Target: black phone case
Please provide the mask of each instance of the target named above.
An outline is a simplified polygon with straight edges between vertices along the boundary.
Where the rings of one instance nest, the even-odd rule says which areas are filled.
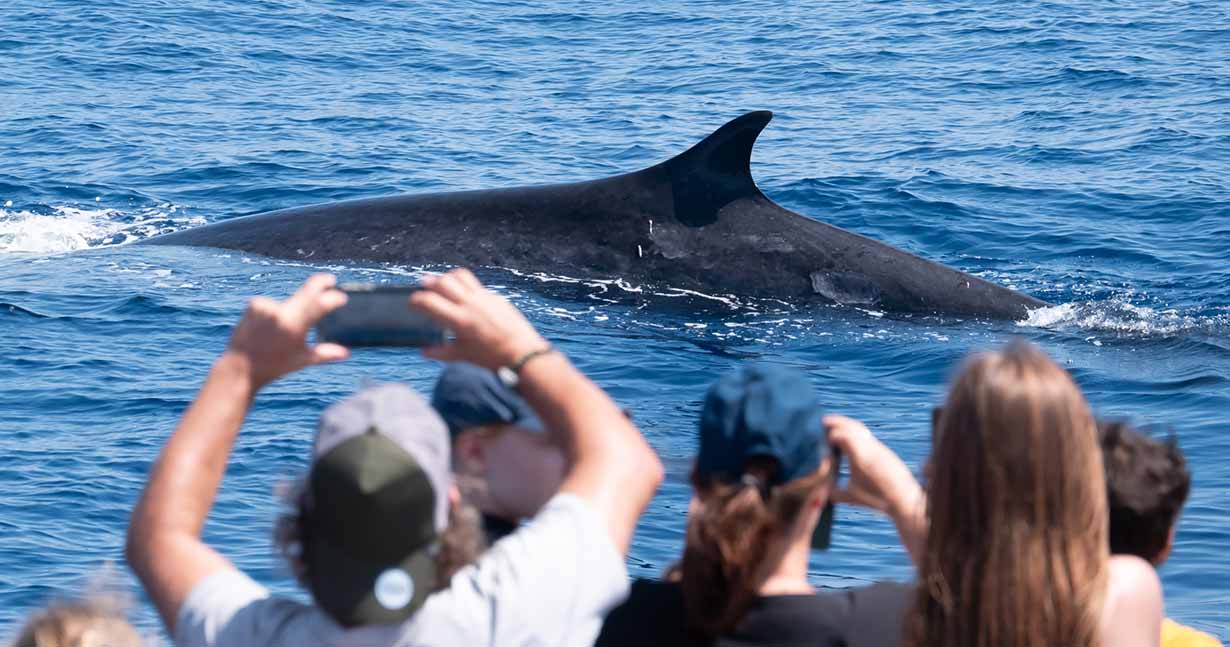
[[[351,284],[338,287],[348,295],[348,303],[325,316],[316,326],[317,341],[337,343],[351,348],[364,347],[419,347],[437,345],[445,341],[445,332],[427,316],[409,308],[408,299],[419,288],[415,286],[376,286],[364,284]]]

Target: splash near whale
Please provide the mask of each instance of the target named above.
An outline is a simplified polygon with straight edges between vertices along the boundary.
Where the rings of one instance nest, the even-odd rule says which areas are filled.
[[[773,114],[759,110],[734,119],[679,156],[645,169],[602,179],[565,184],[374,198],[299,207],[235,218],[143,240],[139,244],[201,246],[231,249],[270,257],[311,261],[345,260],[506,268],[587,278],[611,278],[709,293],[833,302],[896,312],[928,313],[1015,320],[1048,303],[783,208],[759,191],[749,171],[753,145]]]

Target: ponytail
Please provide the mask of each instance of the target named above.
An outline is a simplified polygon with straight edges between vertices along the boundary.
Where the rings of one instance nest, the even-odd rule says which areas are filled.
[[[775,524],[758,487],[747,482],[737,485],[712,485],[703,507],[690,516],[686,536],[686,545],[680,568],[687,625],[692,632],[712,636],[729,631],[743,615],[754,595],[754,579]]]
[[[689,515],[683,559],[670,573],[681,582],[687,627],[691,633],[712,637],[731,631],[739,622],[756,596],[763,577],[771,541],[794,523],[809,496],[826,481],[818,472],[777,487],[767,486],[768,471],[749,470],[738,483],[726,484],[693,475],[693,485],[702,504]]]

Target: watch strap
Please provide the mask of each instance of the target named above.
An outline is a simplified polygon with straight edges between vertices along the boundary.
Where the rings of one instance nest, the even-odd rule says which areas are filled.
[[[516,388],[520,382],[520,372],[528,362],[538,357],[554,352],[556,349],[549,344],[544,347],[526,352],[509,366],[502,366],[496,369],[496,374],[499,380],[508,388]]]

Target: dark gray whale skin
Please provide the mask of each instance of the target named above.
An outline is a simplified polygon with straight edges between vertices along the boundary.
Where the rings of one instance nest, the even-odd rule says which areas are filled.
[[[584,278],[621,278],[629,282],[721,294],[851,304],[878,310],[1017,320],[1045,302],[787,210],[759,191],[750,173],[750,157],[755,140],[773,114],[759,110],[730,121],[689,150],[667,161],[636,172],[579,183],[364,199],[294,208],[236,218],[143,240],[137,244],[201,246],[231,249],[270,257],[308,261],[358,260],[404,264],[439,264],[472,267],[492,266]]]

